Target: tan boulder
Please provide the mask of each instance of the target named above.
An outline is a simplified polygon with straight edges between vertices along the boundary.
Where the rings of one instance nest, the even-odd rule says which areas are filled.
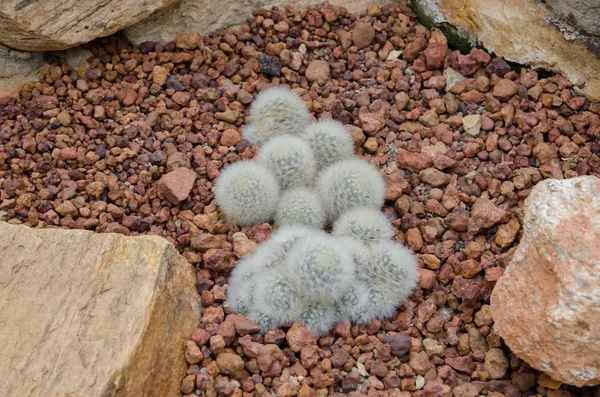
[[[511,351],[534,367],[546,373],[558,381],[580,387],[600,384],[600,310],[600,221],[600,179],[592,176],[585,176],[564,180],[545,180],[535,186],[525,204],[524,234],[511,262],[495,287],[491,296],[491,304],[495,332],[502,337]]]
[[[3,350],[0,359],[0,388],[4,397],[31,396],[84,396],[88,397],[135,396],[178,397],[187,366],[184,356],[184,344],[198,324],[200,311],[199,296],[195,290],[195,269],[164,239],[156,236],[128,237],[117,234],[98,234],[78,230],[34,229],[0,222],[0,344]]]
[[[499,1],[477,0],[428,0],[410,3],[415,5],[417,13],[423,12],[437,23],[447,22],[455,26],[459,32],[470,38],[471,42],[483,45],[486,49],[507,60],[535,68],[539,68],[561,73],[575,85],[576,89],[591,100],[600,100],[600,59],[594,54],[593,47],[600,45],[600,38],[592,37],[578,40],[566,22],[563,27],[558,27],[549,21],[555,21],[556,17],[543,3],[535,0],[507,0]],[[594,0],[547,1],[553,5],[563,3],[560,9],[568,14],[568,9],[576,3],[597,4]],[[595,25],[587,19],[593,19],[598,23],[599,19],[596,12],[588,13],[588,17],[585,21],[577,18],[570,18],[591,26],[593,31]]]
[[[91,41],[96,38],[110,35],[145,18],[155,12],[175,2],[175,0],[146,0],[142,2],[131,0],[112,1],[80,0],[27,1],[17,0],[5,0],[0,2],[0,42],[9,47],[25,51],[38,51],[61,50]]]
[[[207,0],[180,0],[173,5],[126,29],[124,34],[133,43],[138,45],[146,41],[168,42],[174,40],[182,34],[193,32],[199,32],[205,36],[213,32],[243,25],[255,9],[262,8],[269,9],[274,6],[282,7],[287,4],[293,4],[296,9],[318,6],[323,4],[323,0],[256,0],[250,1],[228,0],[217,1]],[[395,0],[329,0],[330,5],[338,7],[345,7],[350,13],[359,13],[364,11],[368,5],[376,5],[393,4]]]

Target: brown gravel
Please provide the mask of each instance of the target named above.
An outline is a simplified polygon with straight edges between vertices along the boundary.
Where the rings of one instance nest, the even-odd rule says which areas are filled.
[[[600,173],[600,105],[574,95],[571,84],[561,76],[542,77],[532,70],[512,71],[504,61],[475,48],[467,55],[449,49],[444,36],[418,25],[406,4],[393,8],[370,7],[360,21],[338,8],[326,7],[305,12],[289,9],[260,10],[238,31],[206,37],[190,33],[169,44],[147,43],[133,48],[116,36],[99,40],[89,47],[94,55],[87,70],[73,70],[57,61],[38,83],[24,87],[19,98],[0,98],[0,209],[3,219],[36,227],[62,227],[128,234],[158,234],[172,241],[188,260],[198,265],[197,288],[205,307],[200,324],[184,348],[189,367],[181,389],[186,396],[311,396],[344,395],[493,397],[527,395],[549,396],[591,395],[594,391],[556,386],[509,352],[492,328],[488,296],[518,244],[523,203],[533,185],[545,178],[563,178]],[[254,95],[269,84],[287,84],[301,94],[317,118],[335,118],[350,125],[358,153],[379,167],[388,180],[385,211],[397,229],[396,239],[414,249],[422,265],[420,287],[396,317],[361,327],[343,323],[319,340],[299,325],[258,335],[256,326],[223,308],[228,272],[273,231],[268,223],[240,230],[219,220],[211,188],[224,164],[255,156],[256,150],[240,137]]]

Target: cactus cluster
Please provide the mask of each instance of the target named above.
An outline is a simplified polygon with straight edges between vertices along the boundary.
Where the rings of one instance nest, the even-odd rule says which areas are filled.
[[[260,146],[256,161],[246,160],[227,166],[218,178],[214,189],[216,201],[227,221],[241,226],[257,223],[275,221],[277,230],[251,254],[240,260],[231,274],[227,289],[227,306],[259,325],[263,331],[295,322],[302,322],[318,335],[326,334],[331,327],[348,319],[357,324],[366,324],[373,320],[390,317],[417,286],[417,262],[409,250],[393,240],[394,230],[390,222],[380,209],[384,201],[385,185],[377,169],[354,155],[352,136],[343,124],[332,120],[312,122],[306,104],[293,91],[277,87],[261,91],[250,108],[250,122],[243,137]],[[323,230],[327,225],[332,225],[332,234]]]

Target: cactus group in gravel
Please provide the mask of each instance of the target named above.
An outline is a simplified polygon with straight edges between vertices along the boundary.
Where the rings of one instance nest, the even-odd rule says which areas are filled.
[[[346,126],[334,120],[311,121],[306,105],[296,94],[284,88],[269,88],[258,95],[251,107],[249,125],[245,128],[244,137],[252,143],[260,145],[256,161],[245,160],[228,166],[217,179],[214,190],[216,201],[227,221],[241,226],[274,220],[277,228],[270,238],[259,245],[254,252],[240,260],[231,274],[227,288],[227,306],[239,314],[245,315],[264,331],[294,322],[301,322],[319,336],[326,334],[330,328],[345,320],[364,325],[373,320],[390,317],[415,288],[418,278],[416,261],[410,250],[393,240],[395,232],[388,218],[380,211],[385,195],[385,184],[377,169],[365,161],[354,157],[353,139]],[[332,224],[332,234],[323,230],[328,224]]]

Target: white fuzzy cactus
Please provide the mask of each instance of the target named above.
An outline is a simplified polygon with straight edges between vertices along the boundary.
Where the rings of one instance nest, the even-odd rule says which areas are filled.
[[[331,327],[335,325],[336,321],[336,311],[334,306],[331,302],[319,300],[303,300],[298,310],[297,320],[303,323],[314,333],[318,336],[322,336],[326,335]]]
[[[365,309],[369,303],[370,292],[364,283],[359,280],[354,280],[352,283],[335,303],[336,315],[336,322],[340,322],[349,319],[354,322],[362,321]]]
[[[357,207],[346,212],[341,215],[334,224],[332,233],[337,236],[345,236],[357,239],[367,244],[371,244],[380,241],[393,239],[394,235],[394,230],[388,218],[382,212],[370,207]]]
[[[364,161],[359,159],[351,159],[338,162],[330,166],[322,172],[317,182],[319,193],[323,201],[323,205],[331,221],[335,221],[341,214],[351,209],[358,207],[365,206],[378,209],[383,205],[385,193],[385,185],[383,179],[375,167]]]
[[[287,225],[280,228],[274,232],[270,239],[259,245],[255,251],[250,256],[258,265],[260,272],[282,271],[286,263],[287,254],[298,241],[311,233],[312,229],[298,225]]]
[[[292,187],[304,186],[312,183],[315,175],[315,161],[312,149],[307,142],[300,138],[292,135],[287,134],[274,137],[261,148],[257,157],[258,162],[268,168],[278,181],[281,190],[286,190]]]
[[[256,97],[250,108],[250,128],[245,129],[244,136],[251,144],[256,144],[261,145],[265,143],[270,139],[279,134],[293,134],[297,135],[301,133],[311,121],[311,117],[306,104],[297,94],[286,88],[282,87],[272,87],[264,90]]]
[[[343,244],[339,243],[334,237],[324,232],[315,230],[311,235],[302,239],[293,247],[288,256],[288,273],[294,275],[292,280],[297,288],[298,292],[313,299],[334,300],[340,297],[354,279],[355,264],[352,257],[346,250]]]
[[[228,221],[238,225],[249,225],[264,222],[271,220],[275,212],[280,191],[277,181],[270,171],[263,165],[249,161],[239,161],[227,167],[217,179],[214,191],[218,206],[224,214]]]
[[[353,139],[350,133],[344,125],[336,120],[326,119],[310,124],[302,135],[309,143],[314,152],[318,171],[330,165],[342,160],[349,159],[354,156],[354,146]]]
[[[260,326],[263,332],[280,326],[297,318],[300,305],[299,297],[294,287],[289,281],[286,275],[280,272],[272,272],[259,275],[256,281],[256,291],[252,307],[249,312],[248,318]]]
[[[376,319],[384,319],[392,317],[397,311],[398,306],[402,303],[392,291],[384,291],[377,289],[370,289],[369,287],[367,300],[360,306],[355,307],[352,314],[352,320],[358,324],[367,324]]]
[[[275,216],[275,222],[277,226],[288,225],[302,225],[319,229],[323,228],[326,222],[326,216],[321,204],[320,198],[316,190],[304,187],[291,189],[284,193],[281,198],[278,205]]]
[[[259,273],[261,263],[257,260],[257,256],[252,254],[241,259],[231,273],[228,285],[226,302],[227,306],[237,313],[243,315],[248,315],[251,307],[254,301],[254,295],[256,291],[256,278]]]
[[[416,287],[418,282],[418,271],[417,262],[414,256],[410,250],[397,242],[389,241],[380,241],[373,245],[369,249],[369,261],[359,266],[357,270],[357,274],[367,285],[372,290],[387,292],[392,292],[398,301],[402,301],[410,295]]]

